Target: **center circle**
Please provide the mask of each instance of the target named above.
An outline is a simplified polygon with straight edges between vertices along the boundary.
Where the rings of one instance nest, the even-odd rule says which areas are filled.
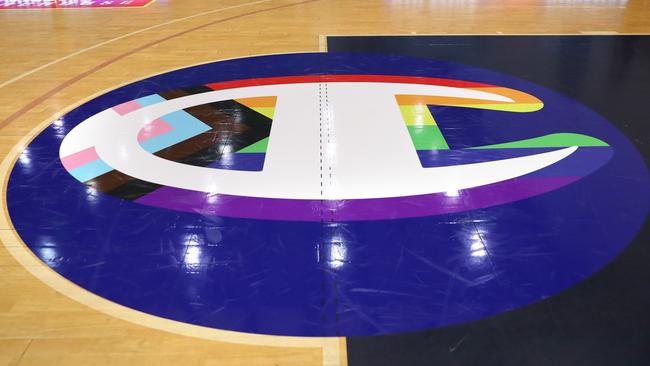
[[[611,261],[636,234],[648,210],[648,176],[644,163],[632,144],[607,121],[581,104],[545,88],[506,75],[449,62],[390,56],[333,54],[292,54],[245,58],[195,66],[151,77],[108,92],[67,113],[39,134],[19,156],[8,183],[7,204],[13,224],[26,245],[47,265],[79,286],[106,299],[146,313],[191,324],[250,333],[298,336],[353,336],[388,334],[428,329],[484,318],[538,301],[578,283]],[[151,159],[138,164],[135,152]]]

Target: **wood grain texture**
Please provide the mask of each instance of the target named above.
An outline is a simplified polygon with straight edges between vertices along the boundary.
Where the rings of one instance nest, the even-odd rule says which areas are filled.
[[[236,0],[176,0],[161,1],[142,9],[0,11],[0,50],[0,156],[4,161],[1,174],[5,180],[16,151],[48,123],[72,108],[100,93],[145,77],[189,65],[259,54],[319,51],[319,35],[392,34],[510,34],[650,33],[650,1],[578,2],[574,6],[568,1],[421,1],[277,0],[248,1]],[[118,318],[71,299],[37,279],[31,272],[47,271],[34,262],[16,260],[9,250],[24,250],[9,222],[0,219],[0,233],[5,245],[0,248],[0,365],[278,365],[299,365],[346,364],[344,342],[333,360],[316,347],[258,346],[203,339],[150,328]],[[3,208],[6,187],[3,180]]]

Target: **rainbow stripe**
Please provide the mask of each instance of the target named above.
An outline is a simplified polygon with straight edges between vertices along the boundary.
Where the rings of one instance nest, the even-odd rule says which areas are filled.
[[[449,146],[435,120],[429,110],[428,105],[471,108],[515,112],[532,112],[543,108],[543,102],[531,95],[513,89],[486,85],[479,87],[467,87],[463,89],[496,94],[508,98],[513,102],[500,102],[454,97],[411,95],[395,95],[404,121],[416,150],[449,150]]]

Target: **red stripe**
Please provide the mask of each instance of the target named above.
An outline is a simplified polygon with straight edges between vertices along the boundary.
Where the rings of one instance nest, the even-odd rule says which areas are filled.
[[[229,81],[207,84],[206,86],[212,89],[217,90],[229,89],[252,86],[275,85],[284,84],[307,83],[319,82],[321,80],[321,76],[315,75],[310,76],[299,76],[277,77],[267,78],[249,79]]]
[[[220,90],[254,86],[324,82],[362,82],[393,83],[419,84],[467,88],[477,88],[494,87],[493,85],[474,82],[450,79],[403,76],[379,75],[308,75],[304,76],[291,76],[237,80],[207,84],[206,86],[215,90]]]

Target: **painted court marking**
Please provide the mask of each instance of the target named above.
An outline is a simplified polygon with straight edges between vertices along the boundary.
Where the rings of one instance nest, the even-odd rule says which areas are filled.
[[[137,311],[120,305],[93,294],[69,281],[61,276],[41,261],[29,250],[15,230],[9,217],[6,200],[2,200],[4,214],[0,216],[0,240],[8,251],[22,267],[45,284],[68,297],[90,308],[123,320],[146,327],[181,335],[186,336],[234,344],[291,348],[322,348],[322,364],[329,366],[340,366],[347,365],[346,344],[345,337],[307,337],[273,336],[230,331],[198,326],[162,318]],[[11,170],[21,152],[28,146],[32,139],[51,124],[51,119],[47,119],[33,129],[10,150],[0,164],[0,180],[2,184],[2,194],[6,198],[7,187]]]
[[[4,128],[5,126],[14,121],[41,103],[69,86],[86,77],[124,58],[166,41],[192,32],[201,29],[217,24],[223,23],[231,20],[238,19],[252,15],[269,12],[275,10],[311,3],[320,0],[306,0],[301,2],[276,6],[272,8],[258,10],[213,21],[162,38],[148,43],[121,54],[98,65],[60,84],[44,94],[29,103],[6,118],[4,121],[0,122],[0,129]]]
[[[0,89],[37,72],[76,56],[111,43],[151,30],[190,19],[202,16],[221,12],[233,9],[264,3],[272,1],[273,0],[260,0],[257,1],[216,9],[169,21],[145,28],[119,36],[80,50],[50,62],[26,72],[4,82],[0,83]]]

